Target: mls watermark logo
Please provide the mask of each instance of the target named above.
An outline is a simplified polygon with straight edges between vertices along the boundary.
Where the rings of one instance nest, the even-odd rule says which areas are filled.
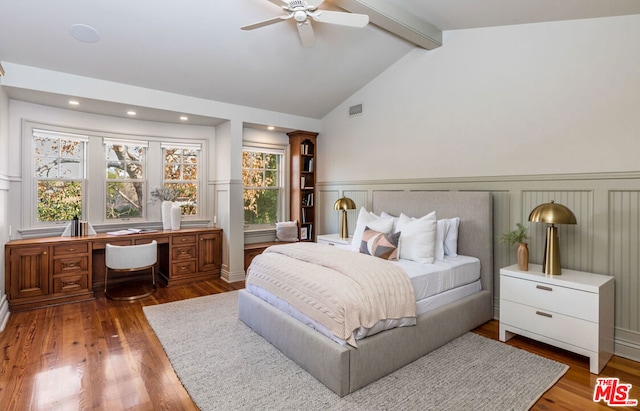
[[[629,399],[629,396],[632,385],[621,383],[618,378],[598,378],[597,383],[594,390],[593,401],[598,402],[602,400],[609,406],[638,406],[638,399]]]

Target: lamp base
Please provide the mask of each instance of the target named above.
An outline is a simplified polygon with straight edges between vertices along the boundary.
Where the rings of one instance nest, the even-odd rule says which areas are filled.
[[[559,243],[557,233],[557,227],[553,225],[547,227],[545,245],[545,250],[542,268],[542,272],[549,275],[561,275],[560,253],[559,248]]]
[[[342,211],[341,215],[340,228],[340,237],[343,238],[348,238],[349,236],[347,218],[347,214],[346,210],[340,210]]]

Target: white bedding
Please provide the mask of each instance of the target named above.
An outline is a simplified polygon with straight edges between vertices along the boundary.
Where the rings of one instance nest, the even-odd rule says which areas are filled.
[[[400,266],[407,274],[415,290],[417,314],[422,314],[456,300],[472,294],[481,290],[480,277],[480,262],[476,257],[460,256],[445,256],[444,260],[439,260],[432,264],[426,264],[405,260],[400,260],[394,263]],[[253,294],[337,342],[344,345],[346,341],[337,338],[328,330],[320,324],[307,317],[285,301],[262,289],[251,284],[247,284],[246,289]],[[415,325],[416,319],[412,317],[392,320],[383,320],[368,328],[362,327],[355,332],[355,339],[358,340],[385,330],[398,327]]]

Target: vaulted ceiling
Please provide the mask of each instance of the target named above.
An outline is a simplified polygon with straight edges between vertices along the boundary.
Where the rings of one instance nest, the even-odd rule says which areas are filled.
[[[223,102],[319,119],[415,47],[416,43],[402,37],[413,25],[430,30],[437,37],[441,31],[448,30],[631,14],[640,14],[640,0],[483,0],[326,0],[319,9],[340,11],[349,10],[371,14],[372,23],[361,29],[328,24],[312,23],[317,40],[314,47],[302,47],[294,21],[287,21],[246,32],[239,27],[283,14],[276,0],[195,0],[191,1],[123,0],[96,1],[76,0],[4,0],[0,6],[0,61],[68,73]],[[71,35],[71,27],[77,24],[86,25],[96,30],[98,38],[95,42],[79,41]],[[10,97],[56,105],[36,93],[9,88]],[[380,26],[399,33],[393,34]]]

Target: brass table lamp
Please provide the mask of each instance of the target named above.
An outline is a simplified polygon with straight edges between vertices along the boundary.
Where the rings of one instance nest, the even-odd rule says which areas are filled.
[[[355,202],[351,199],[346,197],[342,197],[337,200],[334,205],[334,210],[341,210],[340,231],[340,238],[348,238],[349,236],[347,217],[347,211],[351,210],[356,208]]]
[[[572,211],[564,205],[550,201],[552,202],[542,204],[534,208],[529,215],[529,221],[547,223],[551,225],[547,227],[546,233],[545,248],[542,269],[543,273],[551,275],[561,275],[561,268],[560,255],[556,224],[576,224],[576,218]]]

